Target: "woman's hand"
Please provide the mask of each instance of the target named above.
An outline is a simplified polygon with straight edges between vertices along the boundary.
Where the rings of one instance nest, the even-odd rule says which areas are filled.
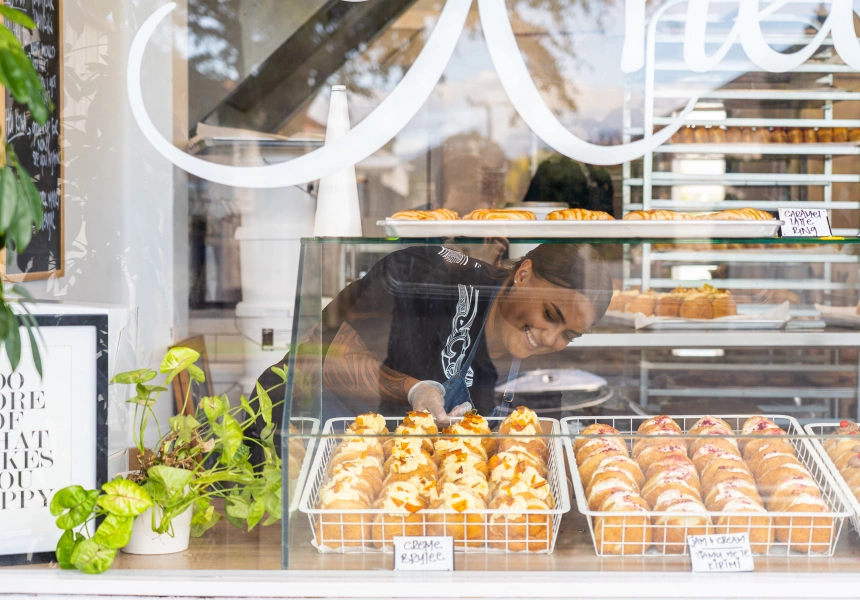
[[[411,388],[408,394],[408,399],[414,411],[429,412],[438,425],[446,426],[450,423],[450,419],[463,416],[473,406],[468,402],[457,406],[450,413],[446,413],[444,407],[444,398],[445,390],[442,385],[434,381],[420,381]]]

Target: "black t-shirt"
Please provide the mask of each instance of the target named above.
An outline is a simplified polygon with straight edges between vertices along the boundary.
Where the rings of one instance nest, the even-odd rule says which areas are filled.
[[[347,286],[323,312],[316,345],[305,352],[310,358],[306,363],[319,365],[319,355],[324,352],[344,322],[348,323],[359,335],[377,359],[393,370],[417,379],[443,382],[459,373],[476,341],[478,345],[470,370],[464,373],[473,403],[482,414],[488,414],[495,405],[494,389],[497,382],[497,372],[487,351],[486,336],[480,335],[493,299],[504,280],[504,273],[491,265],[470,258],[460,252],[439,246],[420,246],[391,253],[372,267],[363,278]],[[318,376],[313,385],[308,386],[314,396],[321,394],[323,418],[348,417],[367,411],[390,415],[402,415],[409,409],[407,404],[368,403],[339,395],[325,388]],[[263,387],[271,387],[276,382],[268,371],[259,378]],[[295,377],[301,377],[303,349],[299,347]],[[294,415],[299,402],[320,402],[317,398],[298,399],[294,393]],[[282,388],[272,396],[284,397]]]

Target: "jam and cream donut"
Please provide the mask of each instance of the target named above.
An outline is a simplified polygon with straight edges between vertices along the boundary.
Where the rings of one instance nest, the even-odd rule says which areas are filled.
[[[616,517],[605,515],[594,517],[594,542],[599,553],[613,555],[642,554],[649,549],[652,544],[652,531],[647,514],[650,508],[644,499],[637,494],[622,492],[616,492],[607,497],[599,509],[601,513],[623,512],[628,513],[642,513],[642,516],[620,516]]]

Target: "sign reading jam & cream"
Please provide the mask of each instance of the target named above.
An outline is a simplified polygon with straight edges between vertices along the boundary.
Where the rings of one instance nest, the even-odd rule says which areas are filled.
[[[219,184],[252,188],[276,188],[309,183],[358,163],[383,147],[408,124],[426,102],[446,68],[464,28],[473,0],[447,0],[424,48],[399,83],[373,112],[335,142],[284,163],[259,167],[245,167],[217,164],[186,154],[161,135],[146,111],[141,85],[141,68],[146,47],[157,27],[177,6],[171,2],[155,11],[142,25],[130,47],[126,84],[133,115],[143,134],[156,150],[175,165],[196,176]],[[722,0],[713,4],[737,6],[737,19],[713,55],[706,52],[711,0],[668,0],[646,4],[646,0],[625,0],[625,36],[619,68],[624,74],[646,69],[646,79],[654,79],[654,43],[658,25],[664,17],[684,23],[683,59],[686,66],[692,73],[713,71],[739,43],[752,64],[767,72],[787,72],[797,68],[814,55],[830,35],[834,50],[847,66],[860,71],[860,42],[854,30],[854,0],[824,0],[820,3],[828,15],[809,43],[804,40],[799,50],[783,53],[769,46],[762,30],[762,21],[780,18],[780,11],[796,2],[789,0]],[[568,130],[546,105],[525,64],[512,28],[505,1],[497,0],[478,0],[481,25],[491,59],[504,89],[518,114],[549,147],[575,160],[594,165],[612,165],[639,159],[663,144],[679,130],[705,90],[689,92],[686,106],[671,123],[655,133],[647,122],[642,140],[613,146],[593,145]],[[654,102],[652,84],[646,91],[646,104]]]
[[[107,355],[107,317],[103,315],[36,316],[44,343],[39,345],[44,370],[41,377],[30,358],[30,349],[23,343],[28,337],[22,327],[22,359],[16,371],[12,371],[5,349],[0,354],[0,565],[14,564],[25,561],[24,557],[33,556],[32,561],[49,560],[61,531],[56,528],[49,507],[53,493],[66,486],[76,484],[91,488],[101,484],[106,479]]]

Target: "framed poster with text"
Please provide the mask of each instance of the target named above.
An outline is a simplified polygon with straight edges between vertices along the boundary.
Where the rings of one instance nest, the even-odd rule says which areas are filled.
[[[43,342],[39,341],[44,377],[40,378],[30,357],[29,339],[22,327],[22,359],[17,371],[13,372],[4,349],[0,354],[0,566],[4,566],[54,560],[54,549],[62,532],[56,528],[49,507],[53,493],[65,486],[75,484],[91,489],[101,486],[107,478],[108,327],[107,315],[37,315],[36,319]]]

